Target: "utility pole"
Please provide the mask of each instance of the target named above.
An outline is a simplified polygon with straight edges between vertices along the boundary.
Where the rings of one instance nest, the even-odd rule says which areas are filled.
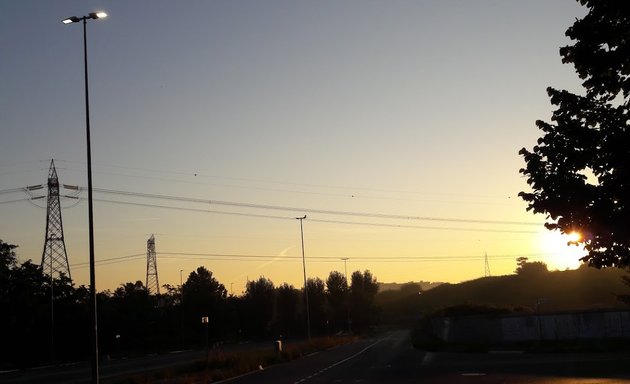
[[[344,261],[344,271],[347,284],[348,284],[347,267],[347,260],[349,260],[349,258],[347,257],[345,257],[340,259]]]
[[[92,176],[91,141],[89,103],[88,68],[87,33],[87,20],[107,18],[106,12],[93,12],[81,17],[72,16],[62,20],[62,23],[67,24],[77,23],[82,21],[83,27],[84,78],[85,92],[86,143],[87,151],[87,173],[88,195],[88,231],[90,282],[90,314],[92,329],[90,337],[92,349],[91,364],[91,382],[94,384],[99,384],[100,380],[99,367],[98,326],[95,263],[94,231],[93,218],[93,199]]]
[[[300,221],[301,243],[302,251],[304,282],[305,306],[306,310],[307,324],[307,334],[309,341],[311,338],[311,333],[310,318],[309,307],[308,294],[307,281],[305,263],[304,241],[303,230],[303,221],[308,216],[304,215],[303,217],[297,217],[296,219]]]
[[[183,303],[183,279],[182,275],[183,271],[181,268],[180,271],[180,322],[181,345],[182,350],[184,350],[184,322]]]
[[[350,319],[349,298],[349,288],[350,286],[348,281],[347,270],[347,260],[349,260],[348,256],[343,258],[340,259],[344,261],[344,270],[346,281],[347,288],[346,297],[347,320],[347,328],[349,333],[350,331],[350,326],[351,322]]]

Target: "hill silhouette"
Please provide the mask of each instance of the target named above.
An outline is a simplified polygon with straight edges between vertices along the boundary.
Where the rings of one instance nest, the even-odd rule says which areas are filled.
[[[416,320],[420,315],[448,307],[469,304],[518,309],[525,312],[538,310],[542,313],[566,311],[583,311],[628,308],[617,296],[630,294],[630,288],[623,283],[622,276],[628,275],[627,271],[615,268],[599,269],[583,266],[576,270],[571,270],[521,274],[481,278],[456,284],[445,283],[421,293],[401,292],[396,296],[390,291],[384,292],[377,297],[377,302],[380,306],[382,319],[386,322],[406,322]]]
[[[391,283],[387,283],[379,282],[379,292],[391,291],[395,291],[403,289],[411,285],[415,285],[419,287],[422,291],[426,291],[445,283],[443,282],[430,282],[421,280],[417,282],[412,281],[404,283],[397,283],[395,282]]]

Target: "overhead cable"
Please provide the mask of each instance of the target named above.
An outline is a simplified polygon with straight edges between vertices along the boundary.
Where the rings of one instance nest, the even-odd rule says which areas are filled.
[[[514,225],[540,226],[540,223],[533,222],[513,221],[491,220],[468,219],[462,218],[452,218],[421,216],[372,213],[345,211],[327,210],[308,208],[268,205],[251,203],[235,202],[207,199],[184,197],[169,195],[163,195],[126,191],[97,188],[93,188],[95,192],[128,196],[186,202],[214,205],[232,206],[234,207],[281,211],[314,213],[330,215],[339,215],[389,219],[448,222],[479,224]]]

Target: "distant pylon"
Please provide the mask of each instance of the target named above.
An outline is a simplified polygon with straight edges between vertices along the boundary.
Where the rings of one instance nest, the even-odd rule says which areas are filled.
[[[149,293],[160,294],[159,287],[158,275],[157,264],[157,260],[155,246],[155,240],[154,235],[150,235],[152,236],[147,240],[147,262],[146,287]]]
[[[51,279],[56,272],[57,276],[63,273],[66,276],[71,279],[71,277],[64,239],[60,201],[59,192],[59,182],[53,160],[51,162],[48,178],[48,185],[47,206],[46,227],[45,242],[42,257],[41,266],[44,273],[50,274]]]
[[[489,263],[488,258],[487,252],[485,255],[485,271],[484,276],[486,277],[490,277],[491,275]]]

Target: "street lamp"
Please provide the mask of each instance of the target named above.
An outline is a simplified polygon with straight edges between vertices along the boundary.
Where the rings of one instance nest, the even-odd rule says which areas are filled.
[[[304,243],[303,230],[303,221],[308,216],[304,215],[303,217],[297,217],[296,219],[300,221],[301,239],[302,253],[303,265],[304,281],[305,303],[307,322],[307,334],[309,341],[311,338],[310,316],[309,309],[308,293],[307,282],[305,263]]]
[[[182,278],[183,269],[180,269],[180,309],[180,327],[181,341],[181,345],[182,351],[184,348],[184,323],[183,302],[183,276]]]
[[[346,282],[348,285],[347,268],[347,260],[349,260],[349,258],[347,257],[341,258],[342,261],[344,261],[344,267]]]
[[[83,22],[84,71],[85,93],[86,127],[87,159],[88,199],[88,216],[89,238],[89,258],[90,280],[90,315],[92,322],[92,332],[91,339],[93,347],[91,363],[92,369],[92,383],[99,384],[99,370],[97,313],[95,274],[93,215],[92,180],[90,131],[88,77],[87,44],[87,30],[86,25],[88,19],[98,19],[107,17],[106,12],[93,12],[81,17],[73,16],[62,20],[62,23],[69,24]]]
[[[344,261],[344,269],[346,281],[346,286],[349,291],[350,283],[348,282],[347,269],[347,261],[350,259],[347,257],[341,258],[341,260]],[[346,296],[347,322],[348,332],[350,332],[350,323],[351,325],[349,306],[349,300]]]
[[[79,22],[83,20],[85,24],[86,19],[93,19],[106,18],[108,15],[104,12],[100,11],[98,12],[94,12],[90,13],[86,16],[81,17],[73,16],[67,18],[62,20],[62,23],[67,24],[75,23]]]

